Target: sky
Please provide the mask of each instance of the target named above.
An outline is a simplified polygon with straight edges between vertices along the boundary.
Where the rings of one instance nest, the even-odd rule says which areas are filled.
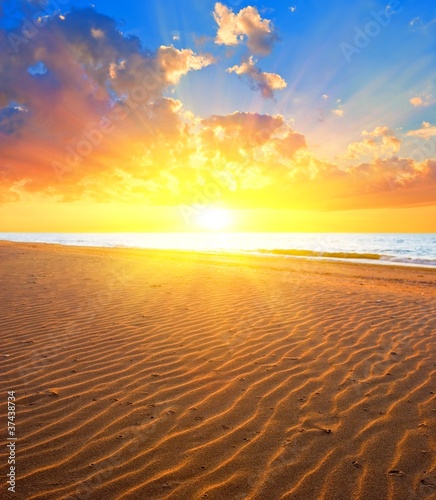
[[[227,231],[263,231],[436,232],[436,2],[428,0],[297,1],[256,1],[162,0],[132,1],[4,0],[0,5],[0,231],[70,232],[103,231],[194,231],[214,229],[212,221],[226,214]]]

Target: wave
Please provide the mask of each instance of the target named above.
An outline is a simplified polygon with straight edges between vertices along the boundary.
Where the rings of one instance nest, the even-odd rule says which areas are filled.
[[[425,266],[436,267],[436,259],[432,259],[408,257],[397,257],[388,255],[373,253],[344,252],[336,251],[320,251],[300,249],[259,249],[254,252],[249,252],[263,255],[278,256],[301,257],[321,259],[334,259],[355,261],[359,262],[368,261],[376,261],[380,264],[402,265]]]
[[[339,252],[314,251],[314,250],[286,249],[277,249],[269,250],[265,249],[261,249],[256,252],[264,254],[265,253],[276,255],[287,255],[292,256],[313,257],[335,258],[344,259],[357,259],[376,260],[380,260],[383,256],[378,254],[370,253]]]

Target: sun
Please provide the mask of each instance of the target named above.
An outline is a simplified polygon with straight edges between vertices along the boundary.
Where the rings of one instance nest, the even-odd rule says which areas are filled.
[[[217,231],[223,230],[227,228],[231,225],[232,219],[230,211],[226,209],[220,208],[208,208],[201,211],[197,218],[198,225],[204,229],[210,230]]]

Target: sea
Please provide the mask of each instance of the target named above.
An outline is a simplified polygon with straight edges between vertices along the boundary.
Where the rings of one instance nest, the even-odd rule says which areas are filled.
[[[56,244],[73,246],[184,250],[212,252],[247,253],[266,256],[279,256],[285,258],[302,258],[347,261],[376,264],[436,267],[436,233],[409,234],[385,233],[254,233],[197,232],[193,233],[0,233],[0,240],[37,243]]]

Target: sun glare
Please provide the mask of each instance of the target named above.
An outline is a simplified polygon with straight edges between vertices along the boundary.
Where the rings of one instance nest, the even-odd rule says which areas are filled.
[[[216,231],[223,230],[229,227],[231,223],[231,215],[229,211],[225,209],[219,208],[210,208],[202,211],[199,215],[197,221],[199,226],[204,229]]]

